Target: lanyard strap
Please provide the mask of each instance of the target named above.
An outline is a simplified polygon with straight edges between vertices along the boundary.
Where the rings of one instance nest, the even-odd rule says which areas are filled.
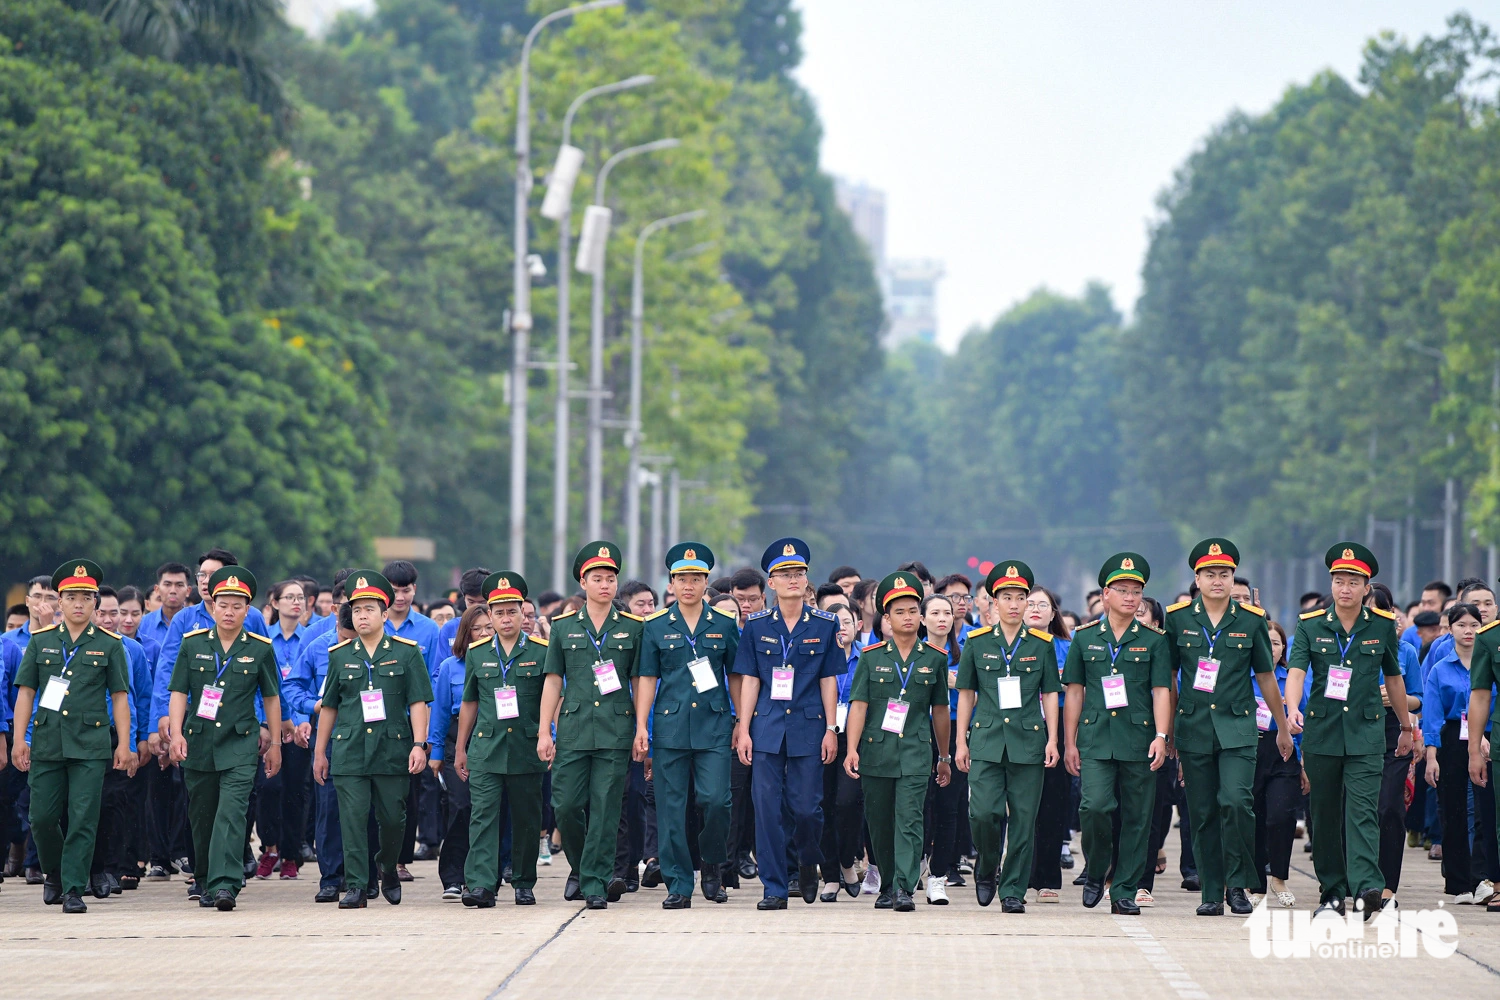
[[[1335,642],[1339,647],[1341,666],[1347,657],[1349,650],[1352,646],[1358,631],[1357,629],[1349,634],[1347,642],[1339,643],[1337,636],[1335,634]]]
[[[232,656],[228,662],[222,662],[220,658],[220,654],[218,650],[214,650],[214,656],[216,667],[216,671],[215,686],[222,686],[221,681],[223,675],[232,659]]]
[[[901,657],[892,643],[891,649],[895,663],[895,667],[900,678],[901,691],[899,696],[904,700],[909,679],[914,669],[916,656],[919,651],[919,645],[914,645],[910,661],[903,672]]]
[[[82,642],[74,646],[70,653],[67,649],[65,641],[62,645],[62,653],[64,660],[64,668],[66,669],[70,664],[72,659],[76,654],[79,648],[81,648]]]
[[[1007,676],[1011,676],[1011,664],[1014,658],[1018,653],[1020,645],[1024,639],[1025,634],[1024,631],[1019,632],[1015,641],[1008,652],[1002,643],[1000,647],[1003,658],[1004,658],[1007,671]]]
[[[364,660],[367,669],[369,690],[374,690],[373,683],[373,665],[369,659]]]
[[[778,635],[778,639],[780,643],[783,655],[783,667],[791,667],[790,654],[790,644],[787,637]]]
[[[688,643],[695,659],[698,658],[695,639],[690,628],[688,628],[685,621],[683,622],[684,630],[684,637]],[[701,625],[701,617],[700,622]]]
[[[497,656],[502,673],[502,686],[508,686],[508,672],[519,656],[525,643],[525,633],[522,632],[514,648],[510,660],[506,661],[501,651],[497,635],[492,637],[492,644]]]
[[[1223,631],[1222,627],[1210,636],[1207,628],[1199,626],[1201,631],[1208,643],[1208,655],[1210,659],[1213,658],[1215,644]]]
[[[602,643],[594,637],[589,627],[589,623],[586,619],[583,624],[585,628],[585,633],[596,650],[597,658],[597,662],[603,663]],[[607,633],[607,624],[604,629]]]
[[[1124,647],[1124,639],[1117,644],[1113,644],[1106,638],[1105,642],[1110,655],[1112,672],[1114,672],[1116,660]]]

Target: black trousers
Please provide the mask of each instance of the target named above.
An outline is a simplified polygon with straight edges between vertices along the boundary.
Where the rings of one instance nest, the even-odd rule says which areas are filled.
[[[835,883],[841,880],[841,867],[852,867],[863,851],[864,792],[861,782],[848,776],[843,767],[843,761],[847,751],[847,735],[841,732],[837,735],[838,747],[834,762],[824,765],[822,806],[824,821],[821,841],[822,855],[822,875],[824,883]]]
[[[1071,791],[1071,776],[1060,762],[1055,767],[1043,769],[1043,784],[1036,825],[1033,865],[1029,884],[1030,888],[1060,890],[1062,886],[1062,870],[1060,864],[1061,847],[1067,838],[1067,823]]]
[[[132,803],[129,779],[125,772],[115,770],[111,763],[106,769],[103,783],[94,853],[90,870],[92,875],[107,872],[119,876],[128,865],[134,865],[134,860],[129,858],[129,842],[132,836],[131,810]],[[117,738],[112,742],[118,746]]]
[[[1399,888],[1405,844],[1407,810],[1405,800],[1406,781],[1411,765],[1411,753],[1398,757],[1395,753],[1400,734],[1400,722],[1392,709],[1385,709],[1386,734],[1386,749],[1383,760],[1377,808],[1379,836],[1378,860],[1386,888],[1393,892]]]
[[[1494,814],[1493,782],[1483,787],[1472,785],[1468,777],[1468,743],[1458,739],[1459,721],[1449,721],[1442,726],[1437,756],[1439,767],[1438,793],[1443,830],[1443,870],[1446,895],[1453,895],[1473,891],[1480,880],[1488,878],[1494,881],[1500,873],[1497,869]],[[1472,851],[1469,836],[1469,793],[1473,792],[1474,837]]]
[[[1177,807],[1179,818],[1180,857],[1179,864],[1180,873],[1184,879],[1197,873],[1191,838],[1191,823],[1184,790],[1178,782],[1179,764],[1177,759],[1169,757],[1163,766],[1157,771],[1156,802],[1152,816],[1152,826],[1145,867],[1139,886],[1153,892],[1157,858],[1171,830],[1173,804]],[[1119,824],[1119,811],[1117,810],[1114,823]],[[1117,827],[1115,837],[1118,844],[1119,834]]]
[[[754,808],[751,793],[751,766],[742,764],[737,753],[731,758],[731,816],[727,847],[731,863],[747,860],[751,857],[755,842]]]
[[[282,744],[282,769],[267,779],[263,758],[257,765],[255,785],[255,827],[263,848],[268,845],[275,845],[280,856],[299,862],[311,775],[312,750],[293,743]]]
[[[934,777],[929,780],[930,796],[932,804],[930,869],[935,875],[944,876],[956,870],[957,864],[968,839],[961,829],[961,818],[967,818],[969,793],[968,774],[952,765],[950,782],[946,788],[937,785]],[[956,727],[950,724],[949,757],[956,753]]]
[[[1282,761],[1274,732],[1264,732],[1259,737],[1253,792],[1255,816],[1255,857],[1260,893],[1266,893],[1266,874],[1284,881],[1289,877],[1291,855],[1294,841],[1297,812],[1301,802],[1300,761],[1295,755],[1289,760]]]
[[[148,775],[149,815],[148,837],[151,864],[166,866],[174,859],[186,857],[192,860],[193,850],[189,834],[186,811],[186,793],[180,765],[170,765],[163,770],[154,761],[148,763],[145,769]]]
[[[445,799],[447,823],[439,856],[439,880],[444,888],[464,884],[464,870],[470,846],[469,831],[472,812],[469,784],[458,776],[453,763],[456,752],[456,716],[450,726],[449,735],[445,743],[441,774],[446,790]]]
[[[650,840],[655,843],[655,808],[647,809],[644,763],[631,761],[628,768],[617,834],[617,842],[614,865],[614,877],[633,881],[638,879],[640,863],[646,856],[648,815],[652,830]]]

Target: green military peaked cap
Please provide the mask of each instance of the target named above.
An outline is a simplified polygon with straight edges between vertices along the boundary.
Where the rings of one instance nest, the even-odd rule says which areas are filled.
[[[363,599],[377,599],[388,609],[392,602],[394,594],[391,584],[379,571],[364,569],[351,572],[346,580],[346,593],[350,603]]]
[[[591,570],[602,568],[611,570],[618,573],[622,562],[618,546],[611,542],[600,540],[585,544],[578,552],[573,562],[574,578],[581,581],[584,575]]]
[[[1191,551],[1188,559],[1190,567],[1195,573],[1199,570],[1220,567],[1237,568],[1240,560],[1240,554],[1236,545],[1228,539],[1215,537],[1204,539],[1196,544]]]
[[[708,573],[716,563],[712,550],[701,542],[691,541],[683,541],[672,547],[666,554],[665,561],[669,576],[681,573]]]
[[[211,576],[208,583],[208,595],[210,600],[222,595],[245,597],[248,604],[257,594],[257,581],[253,574],[243,567],[235,565],[222,567]]]
[[[1027,564],[1018,560],[997,561],[986,577],[984,586],[987,592],[993,595],[1006,588],[1018,588],[1029,592],[1034,583],[1035,577],[1033,572]]]
[[[1120,552],[1108,558],[1104,563],[1099,573],[1098,579],[1100,587],[1106,587],[1114,582],[1122,580],[1138,582],[1144,586],[1150,579],[1149,563],[1139,553],[1129,552]]]
[[[73,559],[65,562],[55,570],[51,577],[52,589],[60,594],[66,591],[81,591],[97,593],[102,580],[102,570],[97,563],[86,559]]]
[[[920,602],[924,596],[921,582],[914,574],[904,571],[897,571],[883,578],[877,588],[877,595],[879,606],[883,611],[893,601],[903,597],[911,597]]]
[[[1368,548],[1356,542],[1347,541],[1334,544],[1325,555],[1325,564],[1331,573],[1346,572],[1362,575],[1368,579],[1378,574],[1379,567],[1378,560]]]
[[[481,588],[487,604],[491,605],[504,602],[523,602],[529,593],[526,581],[520,574],[503,570],[490,574],[485,580]]]

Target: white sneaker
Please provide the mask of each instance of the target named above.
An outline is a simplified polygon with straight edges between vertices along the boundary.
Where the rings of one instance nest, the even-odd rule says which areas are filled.
[[[946,879],[929,876],[927,880],[926,894],[927,902],[933,905],[948,905],[949,899],[946,890]]]
[[[867,868],[861,894],[868,895],[879,894],[881,879],[877,868],[873,863]]]
[[[445,887],[442,893],[442,899],[445,901],[457,901],[461,900],[462,894],[462,888],[456,885]]]
[[[1144,888],[1139,888],[1135,897],[1135,903],[1140,907],[1149,907],[1154,906],[1154,898],[1150,891]]]
[[[1474,893],[1470,892],[1465,892],[1456,895],[1453,900],[1454,905],[1471,905],[1475,902]]]
[[[1482,880],[1473,892],[1474,904],[1483,904],[1493,896],[1496,891],[1492,882],[1488,880]]]
[[[541,837],[537,862],[539,865],[548,866],[552,865],[552,857],[549,838],[545,837]]]

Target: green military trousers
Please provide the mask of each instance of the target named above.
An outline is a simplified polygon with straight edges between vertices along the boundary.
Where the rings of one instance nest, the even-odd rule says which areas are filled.
[[[202,770],[184,766],[182,772],[188,797],[187,810],[195,857],[194,877],[206,898],[222,889],[228,889],[237,896],[244,881],[244,856],[248,818],[248,807],[257,767],[253,761],[221,770]]]
[[[500,847],[502,823],[502,796],[507,797],[512,827],[513,887],[534,889],[537,876],[537,857],[543,817],[543,790],[544,772],[507,775],[493,772],[471,770],[469,776],[471,814],[469,826],[469,852],[465,862],[464,877],[467,888],[498,889],[500,879]]]
[[[604,896],[613,872],[619,821],[630,759],[629,750],[559,750],[553,764],[553,804],[555,820],[565,854],[578,880],[583,896]]]
[[[1201,883],[1201,901],[1224,902],[1226,887],[1255,889],[1260,883],[1254,864],[1255,839],[1254,780],[1256,765],[1256,747],[1227,749],[1219,747],[1216,739],[1211,753],[1194,753],[1178,750],[1192,828],[1192,843]]]
[[[111,763],[104,759],[40,760],[33,758],[28,779],[30,790],[29,820],[43,874],[57,876],[63,893],[87,891],[98,826],[104,776]],[[67,819],[67,834],[63,834],[63,818]]]
[[[1379,867],[1379,835],[1377,810],[1384,755],[1380,753],[1353,755],[1325,755],[1303,750],[1303,764],[1310,785],[1309,816],[1313,863],[1319,883],[1320,902],[1334,901],[1374,889],[1385,888],[1385,879]]]
[[[701,861],[705,872],[727,861],[727,841],[731,811],[731,749],[727,746],[700,750],[654,748],[652,761],[658,832],[659,860],[669,892],[691,897],[694,891],[692,862],[688,841],[688,793],[690,778],[703,824],[698,843]]]
[[[1080,799],[1081,840],[1086,859],[1086,874],[1091,881],[1104,881],[1114,846],[1112,824],[1115,809],[1121,810],[1121,829],[1117,860],[1110,890],[1110,900],[1134,899],[1146,864],[1157,779],[1148,760],[1132,761],[1084,758],[1081,762]],[[1115,793],[1118,780],[1119,796]]]
[[[892,893],[898,889],[910,893],[914,892],[919,878],[923,851],[923,821],[928,775],[911,775],[892,778],[863,775],[860,780],[864,787],[866,817],[874,859],[881,876],[881,894]]]
[[[1002,763],[972,760],[969,775],[969,806],[971,830],[976,850],[975,880],[993,878],[996,870],[1000,869],[997,894],[1001,899],[1010,898],[1024,899],[1032,871],[1036,823],[1044,780],[1044,764],[1021,764],[1008,760]],[[1002,869],[1002,830],[1008,833]]]
[[[404,774],[338,775],[332,777],[338,803],[346,888],[363,890],[373,883],[369,868],[369,816],[373,805],[378,828],[379,847],[376,859],[380,872],[391,872],[396,868],[405,831],[406,801],[410,785],[410,775]]]

